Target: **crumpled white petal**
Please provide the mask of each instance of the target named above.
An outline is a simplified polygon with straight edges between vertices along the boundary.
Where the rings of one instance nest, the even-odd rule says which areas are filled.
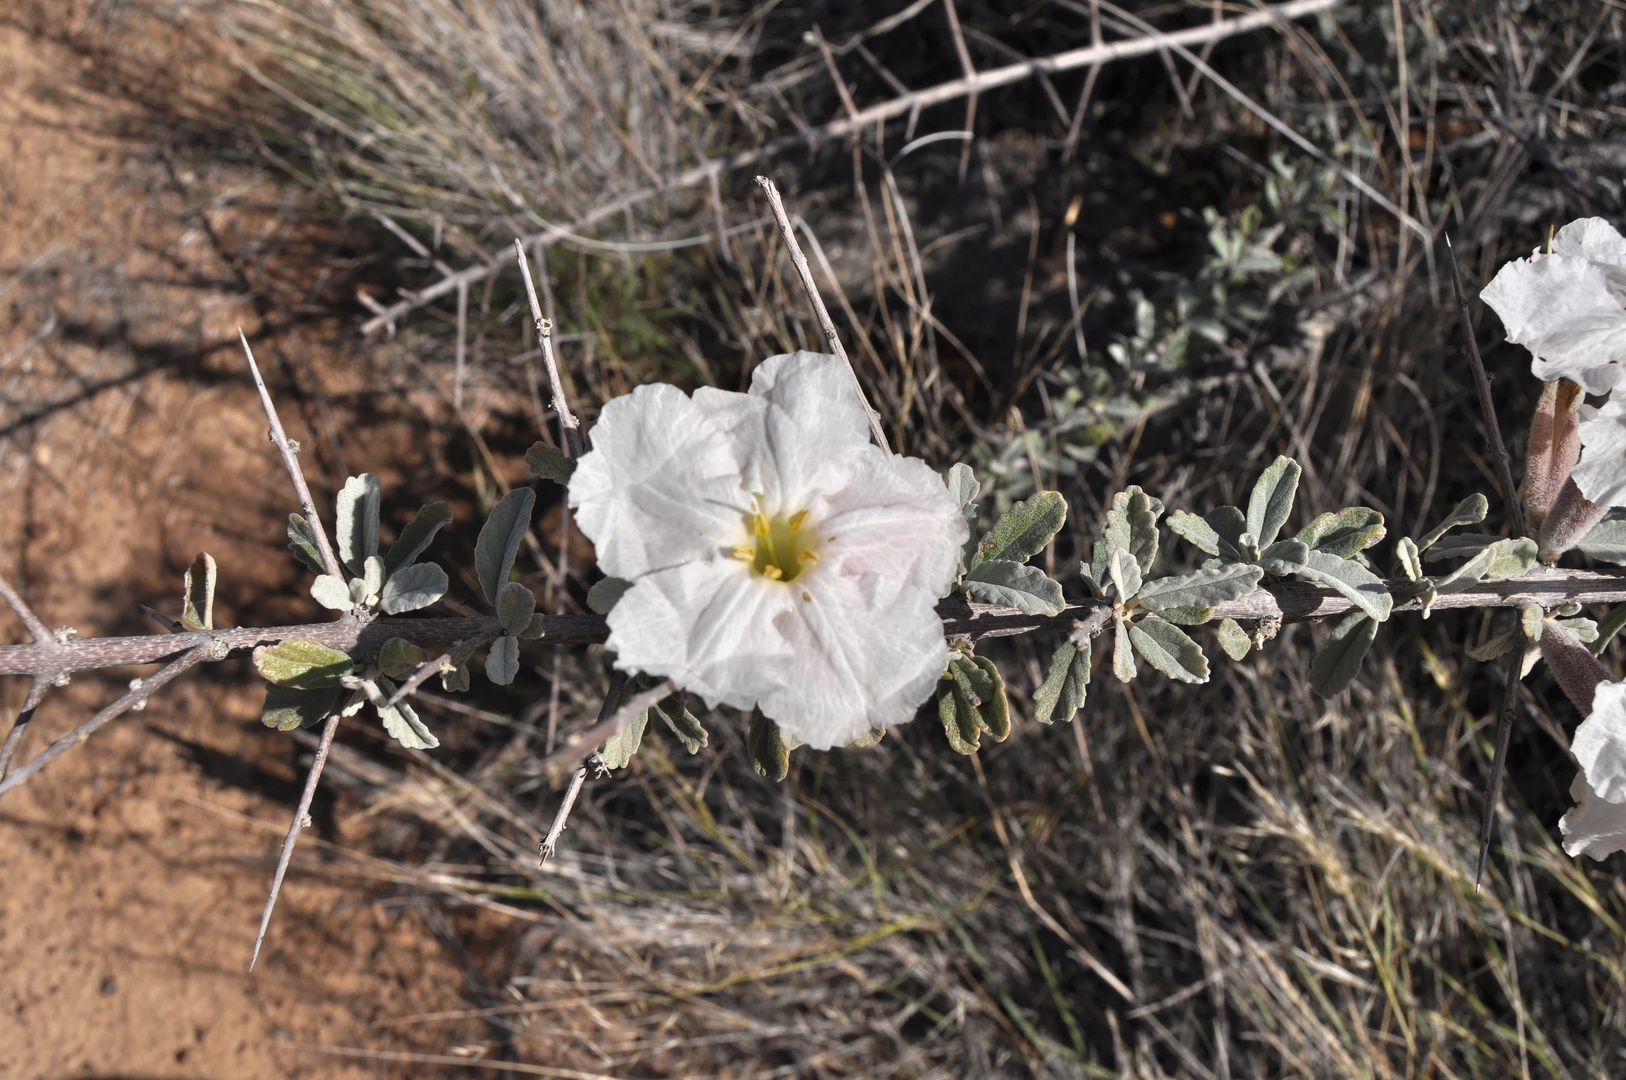
[[[1572,470],[1571,475],[1584,496],[1591,502],[1600,507],[1626,506],[1626,400],[1612,399],[1596,410],[1586,409],[1578,426],[1578,431],[1582,449],[1580,462]]]
[[[1546,382],[1567,376],[1593,394],[1607,394],[1623,376],[1617,361],[1626,357],[1626,312],[1612,283],[1612,274],[1625,273],[1610,262],[1595,261],[1586,254],[1538,254],[1507,263],[1479,296],[1502,318],[1510,342],[1524,345],[1534,356],[1532,371]],[[1579,234],[1604,230],[1626,245],[1602,219],[1586,219],[1598,223],[1577,231],[1565,248],[1576,252],[1613,247],[1599,237],[1585,244]],[[1565,234],[1584,222],[1574,222],[1563,230]]]
[[[1626,682],[1607,682],[1597,686],[1592,711],[1577,729],[1570,749],[1582,768],[1571,785],[1571,795],[1578,803],[1559,822],[1566,852],[1572,856],[1584,853],[1599,860],[1616,851],[1626,850]]]

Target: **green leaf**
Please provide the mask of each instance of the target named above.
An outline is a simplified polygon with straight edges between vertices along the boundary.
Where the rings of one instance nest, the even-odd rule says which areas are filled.
[[[1454,528],[1469,524],[1476,524],[1484,520],[1488,509],[1488,501],[1484,495],[1476,493],[1465,499],[1437,526],[1416,543],[1419,552],[1427,551],[1436,544],[1445,533]]]
[[[1004,741],[1010,733],[1009,705],[1003,680],[992,660],[983,656],[976,656],[971,659],[975,666],[981,669],[991,685],[990,691],[979,710],[984,729],[997,741]]]
[[[364,561],[362,584],[362,593],[364,601],[370,605],[377,602],[384,583],[384,563],[382,557],[373,554]]]
[[[363,682],[363,689],[376,708],[385,731],[405,748],[412,749],[433,749],[439,746],[438,740],[421,721],[413,708],[404,701],[392,706],[387,706],[383,703],[395,693],[396,687],[388,679],[380,678],[375,682]]]
[[[551,480],[562,485],[567,485],[576,468],[577,463],[561,450],[544,442],[538,441],[526,452],[526,462],[529,469],[533,474],[541,478]]]
[[[437,563],[411,563],[394,572],[385,584],[380,594],[382,611],[390,616],[424,608],[434,603],[444,596],[449,586],[446,572]]]
[[[1239,508],[1227,505],[1216,508],[1204,516],[1204,520],[1216,538],[1217,555],[1223,560],[1237,562],[1252,562],[1252,557],[1243,538],[1248,532],[1246,518]]]
[[[1137,595],[1142,583],[1142,576],[1139,563],[1130,552],[1121,549],[1113,551],[1108,567],[1108,573],[1120,600],[1126,601]]]
[[[1597,641],[1600,635],[1598,625],[1594,620],[1583,618],[1553,619],[1552,621],[1557,625],[1567,630],[1583,643],[1589,645]]]
[[[1466,652],[1469,657],[1479,662],[1488,662],[1505,654],[1523,641],[1518,632],[1507,632],[1493,638],[1480,646],[1467,649]]]
[[[364,573],[365,560],[378,552],[380,489],[379,479],[370,472],[348,478],[338,494],[336,502],[336,529],[339,560],[358,577]]]
[[[1066,502],[1058,491],[1041,491],[1024,501],[1018,502],[998,521],[979,545],[972,561],[972,567],[991,561],[1006,561],[1023,563],[1043,549],[1064,524],[1067,510]]]
[[[876,745],[884,738],[885,733],[884,729],[872,729],[861,736],[851,744],[853,748],[863,749]]]
[[[488,678],[497,685],[509,685],[518,673],[519,641],[516,636],[504,635],[495,639],[490,646],[485,664],[485,668]]]
[[[444,691],[451,692],[467,692],[470,687],[470,673],[467,660],[451,671],[441,673],[441,684]]]
[[[206,553],[200,553],[183,576],[183,613],[181,621],[186,627],[195,630],[213,629],[212,607],[216,585],[217,571],[215,560]]]
[[[1235,619],[1227,618],[1221,621],[1216,634],[1219,643],[1223,651],[1235,661],[1242,661],[1252,649],[1252,640]]]
[[[753,765],[759,774],[770,778],[777,782],[782,781],[788,773],[789,755],[790,748],[780,727],[757,710],[753,710],[748,735],[748,748]]]
[[[310,587],[310,595],[325,608],[349,613],[353,606],[350,587],[342,578],[331,575],[322,574],[317,577]]]
[[[1309,674],[1312,687],[1322,697],[1331,697],[1344,689],[1355,677],[1376,635],[1378,622],[1367,615],[1356,612],[1345,617],[1332,632],[1328,640],[1312,662]]]
[[[654,707],[654,711],[667,725],[691,755],[708,746],[708,734],[698,719],[688,710],[686,695],[680,692],[665,699]]]
[[[1262,549],[1273,543],[1290,515],[1302,469],[1296,462],[1284,456],[1279,457],[1263,471],[1252,490],[1247,513],[1247,531],[1253,535]]]
[[[1577,546],[1585,554],[1596,559],[1618,565],[1626,565],[1626,511],[1617,508],[1612,510],[1580,540]]]
[[[1486,580],[1510,580],[1523,576],[1534,565],[1537,555],[1537,541],[1525,538],[1499,540],[1491,549],[1495,553],[1485,575]]]
[[[503,497],[493,508],[478,536],[475,555],[476,576],[488,602],[495,604],[498,590],[507,581],[520,545],[528,529],[536,494],[531,488],[515,488]]]
[[[1626,604],[1621,604],[1612,610],[1598,625],[1598,637],[1587,645],[1589,650],[1594,656],[1600,655],[1612,639],[1626,624]]]
[[[1113,667],[1115,676],[1122,682],[1132,681],[1138,673],[1134,658],[1134,651],[1126,620],[1120,618],[1115,620]]]
[[[1325,513],[1319,516],[1297,534],[1296,539],[1311,548],[1344,558],[1349,558],[1381,541],[1387,533],[1381,512],[1365,507],[1350,507],[1335,513]]]
[[[1034,692],[1034,719],[1040,724],[1048,724],[1058,721],[1070,722],[1085,702],[1091,673],[1089,639],[1085,638],[1080,646],[1069,642],[1060,646],[1052,658],[1046,676]]]
[[[402,531],[385,555],[385,573],[392,576],[403,567],[413,564],[433,540],[438,531],[451,521],[452,515],[443,501],[422,506],[413,519]]]
[[[1136,652],[1156,669],[1169,677],[1188,683],[1203,683],[1209,680],[1209,666],[1199,645],[1178,627],[1156,616],[1149,616],[1129,626],[1128,633]]]
[[[964,696],[952,679],[944,679],[938,685],[938,712],[951,748],[963,755],[969,755],[977,751],[983,726],[976,708]]]
[[[1209,555],[1219,556],[1220,536],[1206,520],[1183,510],[1174,512],[1167,520],[1168,527],[1177,534]]]
[[[959,689],[973,706],[980,706],[994,696],[994,684],[971,657],[952,653],[947,666],[949,674]]]
[[[1380,622],[1387,619],[1392,609],[1393,601],[1382,580],[1357,563],[1318,551],[1311,551],[1298,574],[1320,584],[1328,585],[1349,599],[1365,613]]]
[[[1532,603],[1527,603],[1520,609],[1520,630],[1527,641],[1531,643],[1539,643],[1545,623],[1545,613],[1539,605]]]
[[[1276,541],[1257,556],[1257,564],[1265,570],[1277,576],[1298,573],[1308,560],[1311,549],[1301,541],[1295,539]]]
[[[378,657],[378,664],[383,673],[392,678],[406,678],[415,672],[427,659],[427,654],[423,649],[403,638],[396,637],[387,640],[381,648]]]
[[[1421,579],[1422,575],[1420,552],[1416,543],[1409,537],[1402,537],[1397,544],[1397,561],[1402,571],[1411,581],[1415,582]]]
[[[632,582],[616,578],[608,577],[596,583],[589,589],[586,600],[588,607],[598,614],[607,615],[624,594],[634,586]]]
[[[949,470],[946,481],[950,494],[954,498],[967,525],[968,535],[961,557],[959,572],[963,574],[968,567],[977,547],[977,535],[982,508],[976,502],[981,486],[970,467],[962,463],[958,463]]]
[[[314,641],[292,640],[273,645],[262,645],[253,650],[253,662],[262,677],[274,684],[302,689],[332,688],[337,686],[341,677],[351,673],[354,665],[348,655]]]
[[[978,564],[967,574],[964,585],[968,595],[984,602],[1017,609],[1026,614],[1055,615],[1063,609],[1064,603],[1061,586],[1038,568],[1010,561],[998,560]]]
[[[1094,545],[1092,561],[1086,574],[1099,591],[1104,592],[1112,551],[1121,550],[1131,555],[1143,576],[1149,572],[1157,553],[1158,535],[1156,524],[1163,512],[1163,504],[1137,487],[1133,486],[1114,496],[1105,527]]]
[[[1434,562],[1450,558],[1474,556],[1501,538],[1486,534],[1458,534],[1437,541],[1427,548],[1419,547],[1424,562]]]
[[[536,640],[542,638],[545,633],[545,616],[539,612],[531,616],[526,625],[517,635],[523,640]]]
[[[325,574],[326,570],[312,528],[304,517],[298,514],[290,514],[287,531],[290,542],[288,546],[298,561],[315,574]]]
[[[1142,584],[1136,597],[1140,604],[1169,621],[1194,626],[1209,620],[1216,605],[1241,599],[1254,591],[1263,575],[1263,570],[1258,566],[1233,563],[1178,576],[1159,579]]]
[[[527,628],[535,612],[536,604],[534,594],[523,583],[510,581],[503,584],[498,591],[496,605],[499,621],[505,633],[516,637]]]
[[[626,767],[639,749],[650,720],[650,710],[644,710],[629,719],[620,730],[606,740],[600,751],[605,767],[612,770]]]
[[[337,687],[314,689],[297,689],[268,683],[266,697],[262,710],[262,723],[269,727],[284,731],[317,725],[325,720],[332,710],[337,696]]]

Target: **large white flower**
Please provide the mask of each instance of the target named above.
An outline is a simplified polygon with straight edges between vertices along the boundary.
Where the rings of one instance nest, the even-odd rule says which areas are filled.
[[[609,614],[610,647],[621,669],[666,677],[715,706],[756,707],[802,741],[819,749],[852,742],[866,732],[907,721],[933,688],[946,664],[946,643],[934,605],[955,573],[967,526],[940,476],[918,459],[891,456],[869,442],[868,420],[847,367],[833,356],[802,352],[768,359],[756,369],[748,395],[702,387],[691,398],[670,385],[646,385],[606,404],[570,483],[569,499],[605,573],[634,583]]]
[[[1626,399],[1617,401],[1612,398],[1597,410],[1583,405],[1578,433],[1582,448],[1580,460],[1570,474],[1587,500],[1599,507],[1613,507],[1626,506]]]
[[[1559,822],[1566,852],[1573,856],[1584,853],[1600,860],[1616,851],[1626,850],[1626,682],[1603,682],[1596,687],[1592,711],[1577,729],[1570,749],[1582,768],[1572,783],[1571,795],[1578,803]]]

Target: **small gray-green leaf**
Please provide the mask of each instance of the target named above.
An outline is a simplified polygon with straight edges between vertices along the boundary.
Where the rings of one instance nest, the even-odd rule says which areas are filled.
[[[441,686],[448,692],[467,692],[470,687],[470,674],[468,662],[466,660],[456,668],[441,674]]]
[[[698,719],[687,708],[686,696],[680,692],[667,698],[654,707],[654,711],[667,725],[691,755],[708,746],[708,734]]]
[[[974,656],[971,662],[983,672],[991,687],[979,709],[984,728],[997,741],[1002,741],[1010,735],[1009,705],[1003,680],[992,660],[984,656]]]
[[[364,563],[363,574],[363,594],[365,601],[376,601],[383,587],[385,575],[383,558],[378,555],[368,556]]]
[[[1120,549],[1113,552],[1108,567],[1109,576],[1121,601],[1127,601],[1138,593],[1142,583],[1142,576],[1138,562],[1132,554],[1127,551]]]
[[[973,705],[980,706],[992,697],[994,692],[994,684],[972,658],[952,652],[947,669],[960,690]]]
[[[280,730],[292,730],[321,723],[331,712],[336,699],[337,687],[306,689],[267,684],[267,694],[262,710],[262,724]]]
[[[1217,555],[1226,561],[1245,562],[1252,561],[1243,538],[1248,531],[1246,518],[1239,508],[1227,505],[1218,507],[1206,514],[1203,519],[1217,538]]]
[[[790,748],[779,726],[762,714],[760,710],[753,710],[748,735],[748,748],[753,765],[758,773],[777,781],[782,781],[788,773],[789,753]]]
[[[1488,509],[1488,501],[1484,495],[1476,493],[1466,498],[1434,529],[1417,542],[1419,552],[1430,550],[1448,530],[1467,524],[1475,524],[1484,520]]]
[[[1425,549],[1420,542],[1419,547],[1424,562],[1433,562],[1451,558],[1474,556],[1498,540],[1497,536],[1485,534],[1459,534],[1440,539]]]
[[[644,710],[627,721],[620,730],[606,740],[600,752],[608,769],[618,769],[626,767],[639,749],[650,720],[650,710]]]
[[[1222,650],[1231,658],[1236,661],[1244,660],[1252,648],[1252,640],[1235,619],[1225,618],[1219,624],[1216,635]]]
[[[1376,635],[1378,622],[1363,613],[1355,612],[1345,617],[1333,631],[1325,645],[1312,662],[1309,673],[1312,688],[1323,697],[1331,697],[1345,688],[1358,672],[1362,662]]]
[[[520,582],[506,582],[499,588],[496,602],[497,614],[505,634],[517,637],[527,629],[536,607],[535,598],[530,589]]]
[[[1336,513],[1325,513],[1319,516],[1297,534],[1296,539],[1315,549],[1344,558],[1350,558],[1382,540],[1387,533],[1381,512],[1365,507],[1348,507]]]
[[[1333,588],[1349,599],[1365,613],[1380,622],[1388,618],[1393,606],[1393,600],[1382,580],[1357,563],[1318,551],[1309,551],[1304,566],[1296,572],[1301,576]]]
[[[1156,669],[1169,677],[1188,683],[1203,683],[1209,680],[1209,666],[1199,645],[1177,626],[1155,616],[1149,616],[1129,626],[1128,633],[1136,652]]]
[[[1609,613],[1598,626],[1598,637],[1587,645],[1589,651],[1595,656],[1599,655],[1612,639],[1626,624],[1626,604],[1620,604]]]
[[[1397,561],[1403,573],[1413,582],[1420,580],[1422,576],[1422,570],[1419,549],[1415,541],[1408,537],[1402,537],[1397,544]]]
[[[528,529],[535,500],[535,492],[529,488],[515,488],[503,497],[493,508],[478,536],[475,557],[476,576],[488,602],[495,604],[498,591],[507,580],[519,547]]]
[[[1126,620],[1120,618],[1115,620],[1113,667],[1115,676],[1122,682],[1132,681],[1138,674],[1134,658],[1134,651]]]
[[[1189,574],[1159,579],[1142,584],[1135,598],[1145,607],[1172,622],[1194,625],[1205,622],[1211,617],[1213,608],[1219,604],[1240,599],[1254,591],[1263,575],[1263,569],[1259,566],[1232,563],[1208,570],[1199,570]]]
[[[416,671],[427,659],[427,655],[423,649],[405,639],[397,637],[388,640],[381,646],[378,657],[378,664],[383,673],[392,678],[406,678]]]
[[[339,560],[357,576],[364,574],[365,559],[377,553],[379,527],[380,481],[370,472],[348,478],[338,494],[336,502],[336,530]]]
[[[1600,635],[1598,624],[1593,620],[1584,618],[1554,619],[1555,624],[1567,630],[1583,643],[1589,645],[1597,641]]]
[[[288,546],[298,561],[315,574],[325,574],[326,570],[312,528],[305,518],[298,514],[290,514],[287,531],[290,542]]]
[[[199,553],[183,577],[183,613],[181,621],[186,627],[196,630],[213,629],[212,607],[216,585],[217,571],[215,560],[206,553]]]
[[[433,749],[439,746],[438,740],[421,721],[413,708],[404,701],[388,707],[383,703],[394,694],[396,687],[386,679],[380,678],[377,683],[365,682],[363,688],[377,710],[385,731],[407,749]]]
[[[623,595],[634,586],[632,582],[616,578],[605,578],[595,584],[589,589],[586,600],[588,607],[598,614],[607,615]]]
[[[998,560],[980,563],[967,574],[964,585],[969,595],[984,602],[1016,608],[1026,614],[1054,615],[1062,610],[1064,603],[1061,586],[1038,568],[1011,561]]]
[[[1257,562],[1260,567],[1278,577],[1299,572],[1308,559],[1311,549],[1303,542],[1297,539],[1277,541],[1260,553]]]
[[[349,612],[353,606],[350,587],[342,578],[323,574],[317,577],[310,587],[310,595],[326,608],[343,612]]]
[[[402,531],[385,555],[385,569],[387,575],[392,575],[402,568],[415,562],[432,541],[439,530],[450,522],[452,515],[443,501],[422,506],[413,519]]]
[[[1205,519],[1185,511],[1176,511],[1168,517],[1166,523],[1170,529],[1207,554],[1216,556],[1220,554],[1219,546],[1220,538],[1216,531]]]
[[[1495,553],[1485,574],[1485,580],[1509,580],[1523,576],[1534,565],[1537,555],[1537,542],[1527,538],[1508,538],[1499,541],[1490,548]]]
[[[959,572],[963,574],[976,552],[978,527],[981,515],[981,508],[976,500],[980,492],[980,485],[972,469],[961,462],[951,468],[946,479],[948,490],[955,499],[967,527],[968,535],[961,554]]]
[[[518,673],[519,641],[517,637],[510,635],[504,635],[495,639],[490,646],[485,664],[485,668],[488,678],[497,685],[509,685]]]
[[[1143,577],[1148,574],[1155,560],[1159,539],[1156,524],[1164,509],[1161,501],[1147,494],[1137,486],[1132,486],[1114,497],[1114,513],[1122,513],[1127,521],[1130,539],[1128,549],[1135,559]]]
[[[1266,468],[1257,481],[1250,496],[1247,517],[1247,531],[1255,537],[1260,547],[1268,547],[1275,539],[1290,515],[1301,473],[1301,467],[1294,461],[1284,456],[1279,457]]]
[[[1578,549],[1590,557],[1618,565],[1626,565],[1626,511],[1613,509],[1578,542]]]
[[[1009,512],[1002,516],[979,545],[973,560],[973,567],[989,561],[1007,561],[1023,563],[1044,548],[1064,524],[1067,510],[1066,502],[1058,491],[1041,491],[1026,500],[1016,503]]]
[[[562,485],[567,485],[576,468],[577,463],[561,450],[538,440],[527,452],[526,460],[529,470],[538,477],[550,480]]]
[[[980,719],[974,707],[957,688],[953,680],[943,680],[938,683],[937,695],[938,713],[951,748],[963,755],[969,755],[978,749],[982,730]]]
[[[444,596],[449,586],[446,572],[437,563],[411,563],[394,572],[381,590],[381,608],[385,614],[394,615],[427,607]]]
[[[302,689],[332,688],[338,685],[341,677],[351,673],[353,665],[349,655],[313,641],[294,640],[272,645],[262,645],[253,650],[253,661],[261,676],[271,683]]]
[[[1068,642],[1059,647],[1053,657],[1044,680],[1034,691],[1034,719],[1042,725],[1060,721],[1070,722],[1085,702],[1090,675],[1090,642],[1086,637],[1081,646]]]
[[[1507,632],[1492,638],[1483,645],[1465,650],[1468,656],[1476,661],[1485,662],[1495,659],[1510,651],[1523,640],[1518,632]]]
[[[530,619],[518,635],[523,640],[534,640],[542,638],[545,633],[545,617],[540,612],[532,615]]]
[[[1484,577],[1497,556],[1497,546],[1493,543],[1483,547],[1470,559],[1446,576],[1434,579],[1434,587],[1437,595],[1449,595],[1462,592],[1474,585]]]

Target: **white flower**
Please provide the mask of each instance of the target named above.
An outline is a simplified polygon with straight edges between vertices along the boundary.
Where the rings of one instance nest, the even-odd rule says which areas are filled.
[[[1546,382],[1567,376],[1593,394],[1606,394],[1622,379],[1621,361],[1626,359],[1626,240],[1603,218],[1585,218],[1567,224],[1553,237],[1550,255],[1537,249],[1530,258],[1510,261],[1480,293],[1481,299],[1497,312],[1506,328],[1509,341],[1526,346],[1534,354],[1533,372]]]
[[[1577,430],[1582,447],[1580,460],[1570,474],[1587,500],[1600,507],[1626,506],[1626,400],[1616,401],[1611,399],[1597,409],[1583,406]]]
[[[610,648],[620,669],[661,676],[715,704],[759,708],[788,732],[817,749],[850,743],[869,731],[905,722],[930,694],[946,664],[946,645],[935,603],[955,574],[968,527],[940,476],[918,459],[890,456],[869,442],[868,420],[846,366],[832,356],[802,352],[768,359],[755,370],[749,395],[702,387],[691,398],[669,385],[646,385],[606,404],[570,484],[569,499],[605,573],[634,583],[608,615]]]
[[[1584,853],[1600,860],[1616,851],[1626,850],[1626,682],[1604,682],[1597,685],[1592,711],[1577,729],[1570,749],[1582,768],[1571,785],[1571,795],[1578,803],[1559,822],[1566,852],[1573,856]]]

